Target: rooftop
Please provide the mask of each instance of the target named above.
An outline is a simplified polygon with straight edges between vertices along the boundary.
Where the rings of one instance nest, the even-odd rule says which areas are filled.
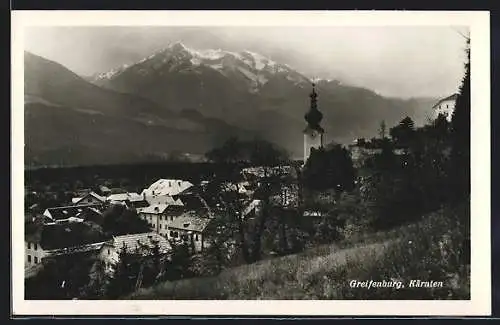
[[[151,248],[153,247],[155,242],[158,242],[159,247],[161,252],[167,252],[172,248],[166,238],[160,235],[155,232],[149,232],[147,233],[142,233],[126,235],[119,236],[113,237],[113,239],[107,242],[105,245],[110,245],[116,248],[120,249],[125,246],[128,252],[134,251],[137,249],[145,246]]]
[[[176,195],[193,186],[192,182],[176,179],[160,179],[155,182],[142,192],[147,195]]]
[[[169,205],[164,211],[166,215],[171,216],[179,216],[189,211],[189,209],[185,206],[173,205]]]
[[[76,205],[60,207],[55,207],[46,209],[46,213],[43,214],[47,216],[47,211],[50,215],[50,218],[55,221],[58,220],[63,220],[71,218],[71,217],[76,218],[83,218],[83,213],[86,209],[93,208],[99,211],[100,204],[88,204],[86,205]]]
[[[169,205],[167,204],[155,204],[157,205],[152,205],[142,208],[140,208],[140,212],[143,213],[157,214],[161,214],[164,213],[164,212]]]
[[[112,194],[107,197],[107,200],[110,201],[127,201],[127,200],[132,202],[137,201],[141,201],[144,199],[143,196],[137,193],[132,192],[130,193],[126,192],[128,193],[122,193]]]
[[[456,101],[456,100],[458,96],[458,94],[456,93],[454,94],[453,94],[445,98],[439,100],[433,107],[434,108],[441,104],[442,103],[448,101]]]
[[[84,222],[79,223],[55,224],[36,224],[32,223],[26,224],[25,231],[25,240],[31,242],[39,243],[44,250],[54,250],[84,246],[91,244],[100,243],[104,242],[106,239],[102,233]]]
[[[187,212],[182,215],[169,223],[168,226],[170,228],[180,229],[190,231],[203,232],[212,220],[207,218],[200,218],[199,216],[195,216],[196,212]]]
[[[146,196],[146,200],[150,205],[159,204],[178,205],[183,205],[183,202],[176,198],[175,200],[172,196],[165,194],[161,194],[163,195]]]

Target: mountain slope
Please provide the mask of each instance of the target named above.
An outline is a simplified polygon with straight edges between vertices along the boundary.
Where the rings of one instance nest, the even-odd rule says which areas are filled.
[[[254,130],[270,140],[279,143],[298,155],[301,151],[302,131],[304,126],[303,115],[308,110],[311,85],[310,79],[286,65],[281,64],[259,54],[247,51],[233,52],[218,50],[197,50],[188,48],[178,41],[130,66],[124,66],[112,71],[94,76],[93,83],[107,88],[138,95],[175,110],[190,109],[197,110],[204,115],[221,119],[236,127]],[[324,113],[324,125],[330,139],[340,142],[349,142],[358,137],[371,137],[375,135],[380,122],[385,119],[387,125],[394,125],[407,115],[415,119],[417,124],[422,124],[434,100],[406,100],[386,98],[366,89],[341,84],[336,81],[320,80],[318,84],[319,100],[319,107]],[[276,132],[277,126],[281,132]]]
[[[84,79],[61,65],[25,51],[25,103],[26,165],[66,164],[93,164],[129,162],[167,156],[169,152],[178,151],[200,155],[232,136],[247,138],[259,136],[285,148],[295,157],[301,157],[303,146],[304,113],[308,110],[311,81],[305,76],[290,67],[249,51],[237,52],[189,49],[180,43],[175,43],[130,66],[125,66]],[[384,119],[389,127],[409,114],[419,125],[423,122],[426,110],[432,108],[433,100],[385,98],[369,90],[345,85],[335,81],[319,80],[317,84],[319,95],[319,108],[324,113],[323,125],[327,132],[326,140],[347,143],[358,137],[371,137],[377,134],[379,123]]]
[[[166,156],[169,152],[177,151],[201,154],[230,135],[245,136],[245,132],[230,126],[222,121],[206,118],[201,115],[194,116],[185,112],[174,112],[147,99],[102,88],[88,82],[59,64],[26,52],[25,57],[25,164],[33,166],[46,165],[71,165],[134,162],[155,159]]]
[[[57,63],[43,58],[25,51],[25,69],[24,78],[25,96],[28,103],[36,102],[45,100],[45,104],[50,104],[71,107],[75,109],[85,110],[96,113],[123,116],[134,117],[151,114],[166,116],[170,115],[167,109],[161,107],[146,99],[101,88],[86,81],[74,73]]]

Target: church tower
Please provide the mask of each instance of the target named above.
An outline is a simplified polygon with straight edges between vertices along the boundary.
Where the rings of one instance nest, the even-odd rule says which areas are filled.
[[[304,165],[306,162],[310,155],[312,148],[318,149],[324,147],[324,129],[319,125],[324,115],[317,109],[317,99],[318,95],[315,89],[315,82],[312,85],[312,91],[310,95],[310,108],[308,112],[304,116],[307,123],[307,126],[304,131]]]

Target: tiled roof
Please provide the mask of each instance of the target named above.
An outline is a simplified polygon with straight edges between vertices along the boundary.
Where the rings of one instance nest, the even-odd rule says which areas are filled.
[[[93,243],[76,246],[72,247],[68,247],[57,249],[51,250],[48,252],[50,256],[53,256],[71,254],[89,252],[99,250],[101,249],[105,242],[103,241],[104,242]]]
[[[142,233],[134,234],[127,235],[117,236],[105,244],[113,246],[118,249],[120,249],[125,246],[128,252],[132,252],[141,247],[146,246],[150,248],[154,246],[154,242],[157,241],[161,252],[165,252],[170,251],[171,247],[167,239],[155,232],[150,232],[146,233]]]
[[[134,192],[129,192],[131,193],[123,193],[113,194],[109,195],[106,199],[109,201],[127,201],[127,200],[132,202],[145,200],[143,196],[139,194]]]
[[[71,217],[76,218],[80,218],[80,216],[84,211],[85,209],[90,208],[95,208],[97,209],[101,207],[101,204],[89,204],[87,205],[76,205],[60,207],[49,208],[45,211],[50,214],[50,217],[54,220],[62,220],[67,219]]]
[[[129,197],[128,193],[120,193],[118,194],[112,194],[107,197],[107,200],[110,201],[125,201],[129,199]]]
[[[86,195],[82,197],[79,198],[79,200],[77,200],[76,199],[78,198],[73,198],[72,201],[72,203],[78,204],[78,202],[88,197],[89,196],[91,196],[104,203],[106,200],[106,198],[101,196],[94,192],[91,192]]]
[[[159,180],[150,185],[149,187],[143,191],[147,196],[155,194],[160,195],[176,195],[193,186],[191,182],[186,181],[177,179],[159,179]]]
[[[193,215],[196,213],[188,212],[168,223],[169,228],[181,229],[191,231],[203,232],[212,220],[207,218],[201,218]]]
[[[146,201],[151,205],[159,204],[176,205],[183,205],[183,202],[178,199],[174,199],[171,195],[146,195]]]
[[[137,209],[138,208],[144,208],[150,205],[149,204],[147,201],[140,200],[142,201],[134,201],[130,202],[130,206]]]
[[[142,213],[159,214],[163,213],[168,206],[168,204],[158,204],[156,205],[151,205],[147,207],[143,208],[141,208],[140,212]]]
[[[145,198],[141,195],[137,193],[133,192],[127,194],[129,194],[129,201],[134,202],[139,201],[143,201],[144,199]]]
[[[179,216],[187,212],[188,212],[188,208],[186,206],[170,205],[165,209],[164,214],[168,216]]]

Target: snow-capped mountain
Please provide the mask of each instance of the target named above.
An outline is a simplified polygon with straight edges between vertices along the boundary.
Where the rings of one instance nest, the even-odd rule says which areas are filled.
[[[180,112],[197,112],[205,117],[219,119],[238,128],[254,131],[266,138],[285,145],[291,152],[302,152],[301,131],[305,123],[303,117],[309,106],[309,94],[311,90],[311,79],[287,65],[253,51],[228,51],[220,49],[193,49],[180,42],[175,42],[128,66],[123,66],[95,77],[93,81],[96,85],[148,99],[170,110]],[[361,136],[371,136],[376,133],[380,121],[384,119],[388,125],[397,122],[407,114],[414,117],[418,104],[385,98],[367,89],[345,85],[333,79],[317,80],[319,96],[319,106],[324,114],[325,127],[330,137],[337,140]]]
[[[215,49],[191,49],[180,43],[175,43],[137,62],[84,79],[57,63],[29,54],[25,55],[25,93],[26,157],[34,164],[46,163],[77,164],[127,161],[170,152],[187,152],[201,155],[231,136],[251,138],[257,136],[277,144],[291,153],[295,157],[300,157],[303,147],[304,114],[309,109],[310,79],[286,65],[251,51],[233,52]],[[432,106],[432,102],[415,99],[407,100],[383,97],[367,89],[345,85],[333,80],[317,80],[318,105],[324,116],[323,122],[327,141],[346,143],[357,137],[371,137],[376,134],[380,121],[384,120],[388,126],[394,125],[407,115],[419,122],[418,115]]]
[[[133,71],[138,75],[144,78],[159,71],[161,75],[174,72],[192,73],[202,73],[202,68],[208,68],[218,72],[226,77],[239,79],[240,82],[246,83],[247,90],[251,93],[256,93],[273,77],[277,75],[283,76],[288,80],[297,84],[309,82],[308,78],[295,71],[287,65],[278,63],[260,54],[246,50],[239,52],[226,51],[219,49],[207,49],[201,50],[189,48],[180,42],[176,42],[131,65],[124,65],[110,71],[99,74],[95,76],[93,81],[97,84],[106,86],[110,84],[112,89],[114,80],[120,78],[125,72],[130,73]]]

